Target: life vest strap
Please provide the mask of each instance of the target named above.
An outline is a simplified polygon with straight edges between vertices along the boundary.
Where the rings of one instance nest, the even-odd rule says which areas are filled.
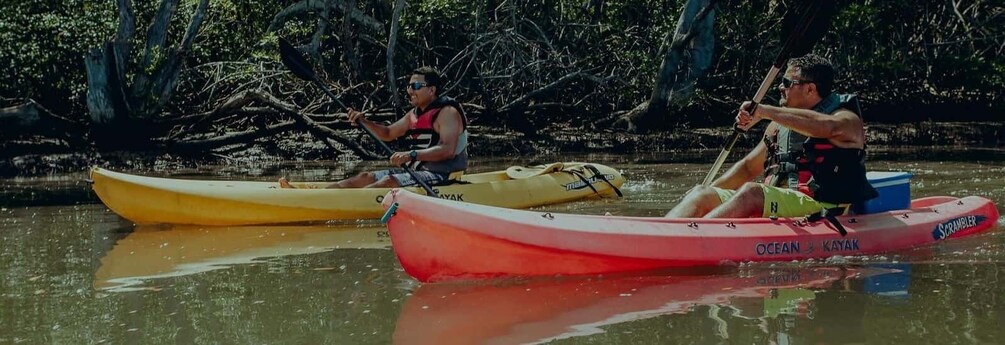
[[[842,204],[831,208],[826,208],[818,212],[806,216],[807,222],[816,222],[822,219],[825,219],[833,225],[841,235],[843,237],[847,235],[847,231],[841,223],[836,217],[845,214],[851,204]]]

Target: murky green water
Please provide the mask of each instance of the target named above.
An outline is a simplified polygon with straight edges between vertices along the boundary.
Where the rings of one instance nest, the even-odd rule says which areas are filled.
[[[4,181],[0,213],[0,343],[335,343],[339,344],[554,343],[722,344],[811,343],[998,343],[1005,338],[1005,230],[920,249],[829,264],[756,264],[693,275],[662,277],[573,278],[464,284],[420,284],[408,277],[398,265],[383,228],[373,220],[322,225],[217,228],[195,227],[135,227],[95,202],[81,175]],[[543,207],[549,211],[647,216],[661,215],[704,175],[708,159],[671,155],[651,156],[581,156],[572,158],[604,163],[626,171],[625,199],[579,202]],[[870,169],[914,172],[913,196],[983,195],[1005,206],[1005,152],[1000,150],[918,151],[877,153]],[[331,168],[316,164],[273,167],[218,167],[176,172],[183,177],[271,180],[283,174],[299,180],[338,176],[358,167]],[[478,160],[477,170],[491,170],[526,161]],[[538,161],[552,161],[557,157],[534,157]]]

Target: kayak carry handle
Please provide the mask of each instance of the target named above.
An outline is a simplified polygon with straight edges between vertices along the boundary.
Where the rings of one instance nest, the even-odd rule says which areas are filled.
[[[388,208],[380,219],[381,223],[383,224],[387,224],[391,217],[396,214],[396,211],[399,205],[397,202],[393,202]]]

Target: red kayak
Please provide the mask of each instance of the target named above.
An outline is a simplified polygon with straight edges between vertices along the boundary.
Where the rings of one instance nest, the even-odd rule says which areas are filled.
[[[395,253],[407,273],[422,282],[519,276],[599,274],[680,267],[715,266],[727,263],[818,259],[836,256],[867,255],[911,248],[975,234],[994,228],[1000,216],[993,202],[983,197],[931,197],[912,200],[908,209],[881,212],[872,214],[835,217],[848,233],[843,236],[832,223],[826,220],[810,222],[804,218],[674,219],[650,217],[597,216],[514,210],[425,197],[400,189],[390,191],[383,201],[388,213],[385,218]]]

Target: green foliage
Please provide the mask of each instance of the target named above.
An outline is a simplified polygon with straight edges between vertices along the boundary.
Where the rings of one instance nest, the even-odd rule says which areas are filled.
[[[5,1],[0,4],[0,62],[0,79],[0,94],[3,98],[16,99],[33,97],[55,111],[80,110],[82,103],[82,96],[86,90],[86,74],[83,67],[82,57],[92,48],[98,46],[114,34],[116,14],[113,1],[57,0],[27,0],[23,1]]]
[[[607,79],[601,84],[579,79],[562,86],[562,91],[538,95],[532,101],[575,105],[560,112],[547,111],[559,123],[563,117],[602,116],[613,111],[631,109],[648,98],[684,1],[627,0],[619,1],[548,0],[535,2],[439,0],[407,1],[395,54],[395,73],[399,78],[417,65],[439,66],[450,78],[452,96],[497,108],[576,71]],[[1005,53],[1005,11],[997,1],[979,0],[964,3],[899,0],[865,2],[842,0],[831,30],[817,46],[816,52],[831,57],[841,70],[838,90],[862,93],[869,107],[895,109],[906,104],[971,104],[987,110],[1005,107],[1005,62],[999,56]],[[83,114],[86,80],[81,56],[115,36],[117,12],[113,1],[79,0],[29,0],[0,4],[0,96],[6,99],[32,97],[59,113]],[[173,99],[174,109],[213,106],[230,90],[247,89],[277,69],[276,34],[265,31],[275,15],[294,2],[214,0],[188,58],[180,87],[186,96]],[[714,65],[700,81],[691,104],[685,110],[695,122],[715,122],[753,92],[782,42],[779,20],[795,4],[793,0],[720,1],[716,13],[716,55]],[[368,101],[384,104],[394,96],[386,88],[386,52],[394,0],[356,0],[356,10],[384,25],[382,30],[373,30],[353,21],[346,38],[342,26],[346,13],[334,9],[320,47],[319,71],[336,85],[369,85],[345,91],[344,97],[358,104]],[[281,28],[279,34],[301,44],[308,43],[317,26],[317,12],[301,13]],[[133,42],[135,60],[143,48],[146,29],[160,1],[135,2],[137,38]],[[182,37],[198,0],[181,0],[169,32],[167,53]],[[343,50],[352,49],[360,66],[351,65]],[[211,84],[216,92],[204,92]]]
[[[206,18],[195,43],[190,58],[191,64],[196,65],[204,63],[220,61],[244,61],[264,51],[275,53],[269,42],[274,42],[274,37],[269,36],[266,29],[273,16],[283,8],[285,2],[271,1],[260,1],[212,0]]]

